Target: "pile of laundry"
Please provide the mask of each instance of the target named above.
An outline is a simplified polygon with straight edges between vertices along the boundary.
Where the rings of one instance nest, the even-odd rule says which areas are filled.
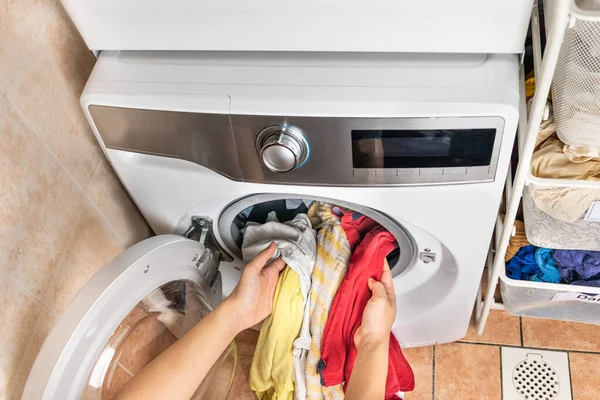
[[[570,284],[584,286],[600,287],[600,251],[576,250],[557,250],[538,247],[530,244],[526,238],[523,223],[515,220],[516,234],[511,238],[505,259],[506,263],[506,276],[512,279],[552,283]]]
[[[281,256],[287,265],[282,272],[276,289],[272,314],[263,321],[250,372],[250,386],[259,399],[287,400],[326,399],[342,399],[356,359],[357,351],[354,342],[354,334],[361,324],[363,311],[371,295],[367,282],[369,278],[379,279],[387,256],[398,247],[393,235],[379,224],[366,216],[324,203],[298,200],[278,200],[254,206],[242,212],[236,222],[243,235],[242,248],[243,259],[249,261],[274,241],[277,246],[275,257]],[[395,337],[390,333],[389,367],[386,385],[386,399],[398,399],[398,393],[414,389],[414,375]]]
[[[541,124],[536,143],[536,149],[532,156],[531,171],[533,175],[540,178],[574,180],[600,181],[600,149],[596,148],[577,147],[566,145],[558,138],[556,126],[552,112],[552,107],[548,102],[548,107],[550,111],[549,118]],[[592,202],[600,201],[600,184],[597,189],[586,187],[557,187],[552,190],[534,190],[531,194],[537,208],[558,221],[572,223],[584,218]]]

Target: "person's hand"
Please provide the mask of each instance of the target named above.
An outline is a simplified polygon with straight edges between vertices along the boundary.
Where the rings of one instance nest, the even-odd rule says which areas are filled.
[[[255,325],[272,313],[273,307],[273,299],[279,276],[279,272],[286,266],[285,262],[280,258],[270,261],[274,254],[276,247],[275,243],[271,243],[268,247],[257,255],[244,269],[240,281],[232,293],[226,300],[231,304],[241,323],[240,330],[246,329]]]
[[[362,322],[354,337],[354,342],[357,347],[389,343],[391,329],[395,319],[396,311],[396,300],[390,268],[386,260],[384,266],[379,282],[369,277],[368,285],[372,295],[364,310]]]

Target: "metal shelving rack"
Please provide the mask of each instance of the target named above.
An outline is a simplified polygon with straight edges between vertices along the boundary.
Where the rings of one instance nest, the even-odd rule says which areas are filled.
[[[531,21],[536,89],[528,116],[526,105],[523,70],[521,74],[521,94],[520,117],[518,130],[519,152],[519,162],[513,179],[510,166],[507,176],[505,194],[506,213],[503,220],[499,215],[496,225],[494,239],[491,245],[487,262],[487,287],[484,294],[483,285],[479,292],[476,307],[476,320],[478,334],[482,334],[491,310],[505,308],[503,303],[497,302],[494,297],[501,274],[504,274],[505,264],[504,259],[510,238],[514,231],[514,223],[524,191],[536,178],[530,174],[532,158],[540,125],[548,116],[547,99],[559,60],[562,44],[569,29],[573,29],[577,21],[600,22],[600,11],[588,11],[579,7],[584,0],[545,0],[544,7],[546,18],[546,44],[542,57],[538,8],[536,2],[534,6]],[[564,290],[565,285],[528,282],[531,291]],[[576,181],[578,186],[589,187],[593,185],[598,188],[599,182]],[[574,181],[561,181],[561,186],[575,185]],[[553,318],[553,315],[542,315],[546,318]]]

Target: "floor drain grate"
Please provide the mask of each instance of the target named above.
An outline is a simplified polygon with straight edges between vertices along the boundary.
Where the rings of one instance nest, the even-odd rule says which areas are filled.
[[[513,372],[513,384],[515,388],[524,399],[541,400],[555,400],[560,389],[560,382],[557,374],[554,368],[544,360],[540,354],[532,353],[528,353],[527,358],[519,363],[515,368]]]
[[[541,351],[530,349],[502,347],[502,356],[503,400],[571,400],[570,381],[567,353],[562,352]]]

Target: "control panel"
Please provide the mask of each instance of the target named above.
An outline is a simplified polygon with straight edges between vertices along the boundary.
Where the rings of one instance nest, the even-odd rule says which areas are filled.
[[[287,117],[248,115],[231,115],[232,129],[245,181],[260,183],[366,186],[433,184],[494,181],[504,126],[503,117],[385,118]]]
[[[306,185],[367,186],[441,184],[494,181],[504,128],[504,119],[498,116],[476,117],[384,118],[317,117],[212,114],[135,109],[92,105],[89,109],[105,144],[109,148],[180,158],[204,166],[235,180],[259,183]]]

